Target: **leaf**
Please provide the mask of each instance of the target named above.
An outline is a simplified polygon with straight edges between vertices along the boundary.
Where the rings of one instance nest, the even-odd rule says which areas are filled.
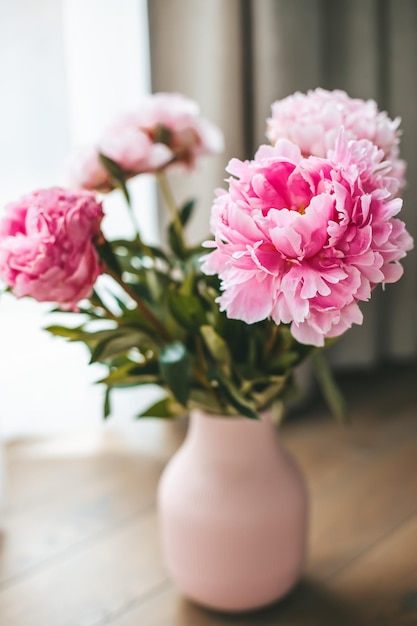
[[[181,325],[188,330],[198,329],[206,320],[205,312],[200,300],[192,295],[186,295],[172,285],[168,293],[168,305],[172,314]]]
[[[105,168],[109,174],[112,180],[113,184],[121,190],[129,206],[131,205],[130,195],[126,186],[125,179],[126,175],[123,169],[114,161],[112,159],[101,153],[98,154],[100,161]]]
[[[172,398],[166,397],[158,401],[140,413],[136,416],[137,418],[150,417],[170,419],[184,413],[184,411],[182,407],[174,402],[173,402]]]
[[[198,389],[191,389],[189,396],[189,403],[190,408],[196,407],[201,408],[206,411],[217,415],[228,414],[231,410],[231,406],[229,409],[225,406],[222,406],[213,393],[208,390]]]
[[[252,395],[258,406],[260,410],[267,408],[271,403],[281,397],[282,393],[285,388],[285,385],[287,381],[287,376],[281,376],[279,377],[272,377],[268,384],[263,391],[259,392],[253,392]]]
[[[106,377],[97,381],[97,384],[102,383],[112,387],[127,387],[148,384],[160,384],[161,380],[158,371],[158,367],[156,361],[151,362],[147,361],[143,365],[131,363],[131,362],[116,368],[112,369]]]
[[[149,249],[155,257],[156,257],[163,260],[169,265],[171,264],[171,261],[167,254],[159,247],[147,244]]]
[[[181,259],[185,259],[186,253],[182,237],[182,234],[179,234],[175,222],[171,222],[168,227],[167,236],[169,245],[174,254]]]
[[[121,276],[122,270],[118,259],[114,252],[110,243],[106,240],[96,243],[95,245],[97,252],[100,258],[110,270],[112,270],[117,276]]]
[[[89,298],[89,302],[90,302],[92,306],[101,310],[105,313],[103,314],[109,313],[109,310],[107,306],[103,301],[98,292],[94,289],[92,294]],[[90,309],[88,312],[91,315]],[[81,307],[80,310],[82,310]]]
[[[105,393],[104,397],[103,414],[104,419],[108,418],[111,412],[111,403],[110,401],[111,387],[107,387]]]
[[[153,303],[152,302],[152,299],[149,287],[148,286],[143,284],[144,283],[139,283],[129,282],[129,285],[136,295],[142,300],[149,304]]]
[[[131,328],[135,328],[143,331],[151,337],[156,340],[158,339],[156,332],[154,327],[142,313],[137,309],[130,309],[125,311],[121,317],[117,320],[120,328],[130,327]]]
[[[179,211],[179,216],[182,226],[186,226],[193,213],[196,202],[194,199],[189,199],[191,200],[186,201]]]
[[[105,361],[127,352],[132,348],[137,347],[143,350],[148,348],[153,347],[153,342],[147,335],[134,329],[126,329],[111,331],[111,334],[107,336],[96,344],[91,355],[90,363],[101,361]]]
[[[181,284],[178,290],[179,290],[180,294],[185,296],[189,296],[194,294],[196,283],[197,276],[195,271],[190,265],[188,260],[184,264],[184,276]]]
[[[242,415],[255,420],[259,419],[259,415],[257,413],[253,404],[248,401],[232,382],[229,378],[222,376],[220,372],[213,370],[212,375],[212,380],[216,380],[224,394],[239,415]]]
[[[105,168],[112,178],[119,180],[124,178],[124,172],[122,168],[113,160],[102,153],[99,153],[99,159],[101,163]]]
[[[345,423],[348,421],[347,411],[344,398],[337,385],[334,379],[329,365],[327,361],[321,353],[317,352],[312,358],[313,370],[325,399],[334,417],[340,422]]]
[[[286,351],[281,354],[277,357],[273,359],[271,363],[268,364],[268,370],[272,372],[276,372],[277,371],[281,372],[285,372],[296,364],[300,358],[297,352],[291,351]]]
[[[58,325],[52,325],[43,329],[56,336],[64,337],[71,341],[80,341],[84,339],[85,333],[83,329],[83,326],[79,326],[74,328],[70,328]]]
[[[128,258],[130,260],[136,258],[141,258],[144,254],[139,245],[137,239],[132,240],[126,239],[118,239],[112,241],[112,246],[114,251],[117,256]],[[166,253],[158,246],[147,244],[147,249],[149,249],[154,257],[161,259],[170,265],[170,260]]]
[[[145,278],[151,297],[155,302],[159,302],[164,299],[164,297],[166,294],[169,286],[172,282],[170,276],[164,273],[154,269],[147,269],[146,272]]]
[[[191,365],[191,361],[190,356],[185,346],[180,342],[175,342],[161,348],[159,355],[159,364],[161,373],[167,385],[172,392],[175,398],[185,406],[186,406],[188,398],[190,385]]]
[[[194,263],[195,267],[199,269],[201,266],[201,256],[207,252],[206,248],[205,248],[201,245],[197,245],[191,247],[187,249],[187,258],[194,257]]]
[[[225,373],[230,373],[231,365],[231,357],[228,345],[220,335],[209,325],[202,325],[200,328],[200,332],[204,342],[209,352],[215,361],[223,366]]]

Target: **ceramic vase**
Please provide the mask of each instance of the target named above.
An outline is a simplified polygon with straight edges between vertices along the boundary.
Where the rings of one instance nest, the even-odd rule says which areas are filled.
[[[163,557],[169,574],[184,595],[197,603],[216,610],[237,612],[253,610],[275,602],[289,592],[300,577],[305,559],[308,509],[307,491],[302,473],[283,445],[276,427],[265,413],[258,421],[240,417],[220,417],[196,410],[191,413],[189,428],[184,442],[165,468],[158,488],[158,508]]]

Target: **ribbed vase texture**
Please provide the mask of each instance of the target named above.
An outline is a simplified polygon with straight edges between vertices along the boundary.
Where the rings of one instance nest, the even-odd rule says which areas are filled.
[[[305,558],[307,525],[307,494],[303,477],[295,462],[282,445],[277,430],[266,414],[258,421],[241,418],[218,417],[195,410],[191,416],[189,429],[185,441],[166,467],[160,481],[158,493],[158,509],[163,553],[167,570],[183,594],[202,605],[222,611],[244,611],[256,609],[274,602],[286,594],[299,579]]]

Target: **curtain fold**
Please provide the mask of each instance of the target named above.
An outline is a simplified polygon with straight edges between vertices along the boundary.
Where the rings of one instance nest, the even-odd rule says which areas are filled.
[[[196,214],[191,225],[191,235],[197,242],[208,234],[208,215],[213,196],[213,187],[222,185],[225,175],[224,169],[229,156],[242,154],[244,150],[244,120],[242,104],[243,72],[241,49],[241,8],[239,0],[211,0],[207,2],[199,0],[171,0],[167,2],[160,0],[148,2],[150,29],[151,78],[153,91],[180,92],[200,103],[201,113],[225,131],[226,147],[225,154],[203,161],[199,170],[191,176],[171,176],[177,201],[185,200],[189,196],[198,198]]]
[[[204,237],[208,230],[208,218],[214,187],[223,185],[224,167],[230,157],[251,158],[257,146],[265,141],[265,120],[269,115],[272,102],[297,90],[302,91],[319,86],[329,89],[344,89],[353,97],[372,98],[393,117],[402,117],[402,157],[408,161],[408,185],[404,193],[403,218],[413,236],[417,240],[417,213],[414,199],[417,194],[417,119],[414,111],[417,98],[417,76],[414,66],[417,55],[417,3],[412,0],[259,0],[169,0],[153,0],[149,3],[152,82],[154,91],[180,91],[198,101],[204,114],[220,126],[226,134],[226,153],[205,165],[201,172],[185,181],[174,181],[179,197],[188,188],[201,199],[194,228],[195,238]],[[328,352],[335,366],[367,366],[386,358],[408,359],[417,357],[417,259],[414,250],[404,261],[405,274],[399,283],[375,291],[372,301],[363,305],[364,324],[353,328]]]

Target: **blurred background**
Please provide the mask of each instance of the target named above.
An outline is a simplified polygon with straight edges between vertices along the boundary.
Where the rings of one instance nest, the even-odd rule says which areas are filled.
[[[226,153],[204,163],[197,173],[173,180],[178,200],[197,195],[200,203],[192,225],[192,236],[197,240],[206,236],[214,187],[223,185],[225,165],[232,156],[249,159],[264,140],[265,124],[273,100],[315,87],[344,89],[353,97],[372,98],[392,117],[402,117],[402,157],[409,162],[402,217],[417,240],[417,119],[416,112],[417,92],[417,2],[411,0],[190,0],[3,0],[0,4],[0,78],[3,91],[0,100],[0,207],[36,187],[64,184],[65,158],[74,147],[93,141],[116,112],[132,107],[145,92],[156,91],[179,91],[199,102],[202,114],[222,128],[226,142]],[[90,384],[101,376],[99,367],[89,368],[85,347],[51,338],[40,329],[51,321],[44,315],[49,307],[4,296],[0,303],[0,343],[2,364],[0,370],[0,428],[5,439],[101,428],[102,388]],[[415,250],[404,261],[405,274],[399,283],[377,291],[363,309],[365,321],[362,327],[354,327],[328,354],[337,371],[376,367],[384,363],[416,362],[417,356],[417,260]],[[157,240],[164,217],[150,179],[134,181],[132,190],[144,236],[148,241]],[[133,415],[157,393],[151,389],[146,393],[135,390],[120,392],[114,404],[115,414],[105,427],[133,433]],[[105,198],[107,232],[129,235],[125,214],[116,192]]]

